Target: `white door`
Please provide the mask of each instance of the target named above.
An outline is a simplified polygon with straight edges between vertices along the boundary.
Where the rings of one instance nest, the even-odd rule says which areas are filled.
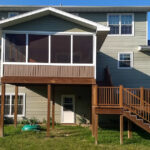
[[[62,123],[75,123],[75,112],[74,114],[75,108],[75,99],[73,95],[71,96],[67,95],[63,95],[65,96],[62,96]]]

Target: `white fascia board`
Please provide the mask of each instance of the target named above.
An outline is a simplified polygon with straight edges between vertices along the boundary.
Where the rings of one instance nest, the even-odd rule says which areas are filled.
[[[69,21],[74,22],[76,23],[84,26],[95,30],[98,31],[108,31],[110,30],[109,27],[104,26],[97,23],[81,17],[65,12],[61,10],[59,10],[55,8],[49,7],[45,7],[47,8],[44,8],[36,10],[29,12],[10,18],[0,21],[0,27],[5,27],[10,26],[10,23],[13,23],[13,25],[17,24],[17,21],[22,21],[20,20],[24,21],[24,19],[28,18],[28,17],[36,15],[41,13],[48,12],[51,14],[57,15],[58,17],[63,18],[67,20],[71,20]],[[31,18],[31,21],[33,18],[35,17]]]
[[[138,46],[138,51],[149,51],[150,53],[150,46],[144,45],[146,46],[142,45],[140,46]]]

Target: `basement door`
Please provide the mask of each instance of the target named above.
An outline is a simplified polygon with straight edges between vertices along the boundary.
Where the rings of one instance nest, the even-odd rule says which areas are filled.
[[[61,115],[62,113],[61,122],[64,123],[75,123],[75,99],[74,95],[63,95],[62,98],[62,108]]]

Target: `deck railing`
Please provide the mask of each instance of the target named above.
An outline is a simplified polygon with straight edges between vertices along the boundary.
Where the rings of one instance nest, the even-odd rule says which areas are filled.
[[[98,105],[100,106],[109,107],[107,106],[114,107],[118,107],[120,106],[119,101],[119,87],[98,87]]]
[[[108,107],[115,108],[124,108],[122,109],[128,110],[132,113],[135,114],[141,118],[148,122],[150,122],[150,89],[144,89],[143,87],[139,88],[123,88],[123,86],[119,86],[121,87],[98,87],[98,106],[105,107],[110,108]]]

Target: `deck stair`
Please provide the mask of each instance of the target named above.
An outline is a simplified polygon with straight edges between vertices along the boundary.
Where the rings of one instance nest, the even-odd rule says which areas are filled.
[[[149,133],[150,133],[150,124],[145,122],[143,119],[139,118],[138,117],[137,115],[133,115],[130,111],[123,111],[123,116],[130,120],[131,121],[135,124],[143,129]]]
[[[144,89],[143,87],[139,88],[132,89],[130,88],[125,88],[122,86],[118,87],[114,87],[110,86],[112,87],[98,87],[98,106],[101,110],[102,108],[107,109],[105,108],[110,109],[109,112],[112,112],[110,111],[111,109],[113,113],[115,111],[113,110],[117,108],[121,110],[122,114],[122,115],[138,126],[140,127],[149,133],[150,133],[150,89]]]

